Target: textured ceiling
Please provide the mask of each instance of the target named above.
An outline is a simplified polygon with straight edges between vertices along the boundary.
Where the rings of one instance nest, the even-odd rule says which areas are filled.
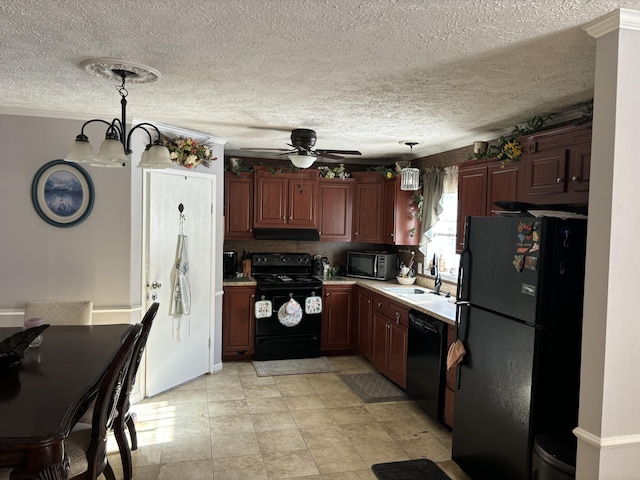
[[[317,149],[359,149],[367,159],[407,154],[406,141],[419,142],[413,153],[422,156],[494,138],[535,114],[566,111],[593,96],[595,40],[582,30],[583,25],[620,7],[640,10],[640,0],[619,1],[597,0],[267,0],[172,0],[160,2],[109,0],[14,0],[0,3],[0,113],[27,114],[58,117],[111,119],[120,115],[119,98],[113,81],[87,74],[78,64],[89,57],[111,57],[148,65],[162,73],[156,83],[128,85],[129,116],[204,132],[227,140],[228,152],[243,147],[286,147],[290,128],[313,128],[318,133]]]

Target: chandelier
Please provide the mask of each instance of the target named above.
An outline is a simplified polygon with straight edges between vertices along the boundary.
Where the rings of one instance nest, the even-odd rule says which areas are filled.
[[[129,161],[128,155],[132,154],[131,145],[131,137],[134,131],[139,129],[147,134],[148,142],[137,167],[159,169],[173,167],[169,151],[162,141],[159,129],[151,123],[142,123],[135,125],[127,134],[126,125],[126,111],[128,90],[124,87],[127,80],[133,83],[148,83],[156,81],[159,77],[159,72],[147,66],[127,62],[115,59],[90,59],[84,61],[80,64],[87,72],[99,76],[112,79],[121,79],[121,84],[115,87],[121,97],[121,118],[115,118],[110,122],[100,119],[91,119],[84,123],[64,160],[70,162],[87,164],[100,167],[116,167],[125,166]],[[96,154],[84,131],[86,126],[95,122],[104,123],[107,127],[105,137]]]

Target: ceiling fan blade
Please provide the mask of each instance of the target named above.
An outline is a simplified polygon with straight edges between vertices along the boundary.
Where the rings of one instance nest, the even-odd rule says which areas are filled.
[[[324,149],[319,149],[315,150],[317,153],[322,155],[326,153],[331,153],[347,155],[362,155],[361,152],[353,150],[344,150]]]
[[[291,152],[295,152],[295,150],[279,148],[260,148],[242,147],[244,148],[240,148],[240,150],[244,150],[263,151],[274,151]]]
[[[325,152],[327,151],[315,151],[314,153],[321,157],[326,158],[340,160],[338,159],[343,159],[344,157],[330,153]]]

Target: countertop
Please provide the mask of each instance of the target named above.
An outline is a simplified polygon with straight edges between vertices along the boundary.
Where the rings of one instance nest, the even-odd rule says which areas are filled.
[[[322,277],[315,277],[323,281],[323,285],[360,285],[372,290],[377,294],[384,296],[395,302],[410,308],[414,309],[438,319],[450,325],[455,325],[456,308],[455,305],[455,295],[447,298],[442,296],[434,297],[433,301],[424,301],[417,302],[384,289],[391,287],[412,287],[412,285],[400,285],[395,279],[386,281],[381,281],[364,279],[349,277],[333,276],[328,278]],[[238,277],[240,278],[225,279],[222,286],[256,286],[256,281],[251,277]],[[416,284],[415,287],[426,288],[421,285]]]

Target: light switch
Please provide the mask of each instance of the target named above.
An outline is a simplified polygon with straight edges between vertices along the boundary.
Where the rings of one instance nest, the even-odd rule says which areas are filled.
[[[418,263],[417,266],[417,274],[422,274],[423,272],[423,265],[422,263]]]

